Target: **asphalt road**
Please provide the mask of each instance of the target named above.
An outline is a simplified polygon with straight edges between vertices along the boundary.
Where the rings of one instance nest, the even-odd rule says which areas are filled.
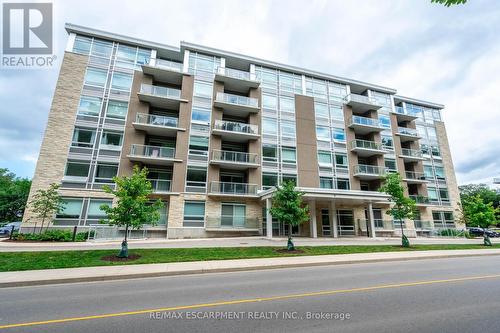
[[[477,257],[360,264],[228,273],[207,274],[115,281],[0,289],[0,332],[264,332],[483,332],[500,332],[500,256]],[[1,327],[9,324],[24,324],[27,326]]]

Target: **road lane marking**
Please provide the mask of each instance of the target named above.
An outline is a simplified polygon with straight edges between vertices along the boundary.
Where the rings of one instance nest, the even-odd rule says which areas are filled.
[[[459,282],[479,280],[500,278],[500,273],[493,275],[489,275],[447,279],[422,281],[372,286],[347,289],[330,290],[324,291],[304,293],[265,297],[227,301],[223,301],[180,306],[151,309],[123,312],[105,314],[77,317],[73,317],[58,319],[30,322],[0,325],[0,329],[4,329],[61,323],[90,320],[128,316],[156,312],[175,311],[229,305],[252,303],[290,299],[339,294],[377,290],[395,288],[416,286]]]

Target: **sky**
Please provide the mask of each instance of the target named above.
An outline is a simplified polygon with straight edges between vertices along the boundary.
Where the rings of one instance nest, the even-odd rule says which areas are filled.
[[[134,1],[54,0],[54,44],[57,57],[55,69],[13,70],[0,69],[0,168],[7,168],[19,176],[32,178],[67,38],[63,25],[67,22],[175,46],[182,40],[372,83],[397,89],[401,95],[444,104],[443,114],[459,184],[479,182],[491,183],[492,178],[500,176],[500,28],[500,3],[496,0],[469,0],[467,4],[448,8],[425,0],[317,0],[298,1],[292,0],[244,1],[232,0]]]

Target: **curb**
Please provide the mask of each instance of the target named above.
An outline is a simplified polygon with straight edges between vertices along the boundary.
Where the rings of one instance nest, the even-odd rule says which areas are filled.
[[[451,255],[442,254],[429,256],[400,258],[389,258],[363,259],[357,260],[329,261],[305,263],[299,263],[260,265],[248,267],[221,268],[205,269],[190,269],[182,271],[141,273],[129,274],[122,274],[82,277],[75,277],[55,279],[24,281],[0,282],[0,288],[49,285],[58,284],[106,281],[132,279],[154,277],[172,276],[213,273],[233,272],[262,270],[292,268],[326,266],[370,263],[389,262],[415,260],[438,259],[451,258],[486,256],[500,256],[499,252],[489,253],[449,254]]]

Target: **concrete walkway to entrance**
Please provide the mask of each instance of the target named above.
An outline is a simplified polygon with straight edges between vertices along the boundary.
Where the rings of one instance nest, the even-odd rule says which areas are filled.
[[[130,249],[147,248],[184,248],[207,247],[242,247],[265,246],[284,246],[286,243],[286,238],[276,238],[268,239],[264,237],[235,237],[233,238],[178,239],[173,240],[161,239],[135,240],[128,241]],[[0,244],[0,252],[41,251],[93,250],[102,249],[116,249],[120,247],[121,240],[110,241],[49,243],[45,242],[11,242],[4,239]],[[315,238],[295,237],[294,239],[296,246],[320,246],[351,245],[396,245],[401,243],[401,238],[371,238],[363,237],[341,238]],[[470,239],[460,238],[421,238],[410,238],[411,244],[483,244],[483,238]],[[500,243],[500,239],[492,239],[492,243]]]

